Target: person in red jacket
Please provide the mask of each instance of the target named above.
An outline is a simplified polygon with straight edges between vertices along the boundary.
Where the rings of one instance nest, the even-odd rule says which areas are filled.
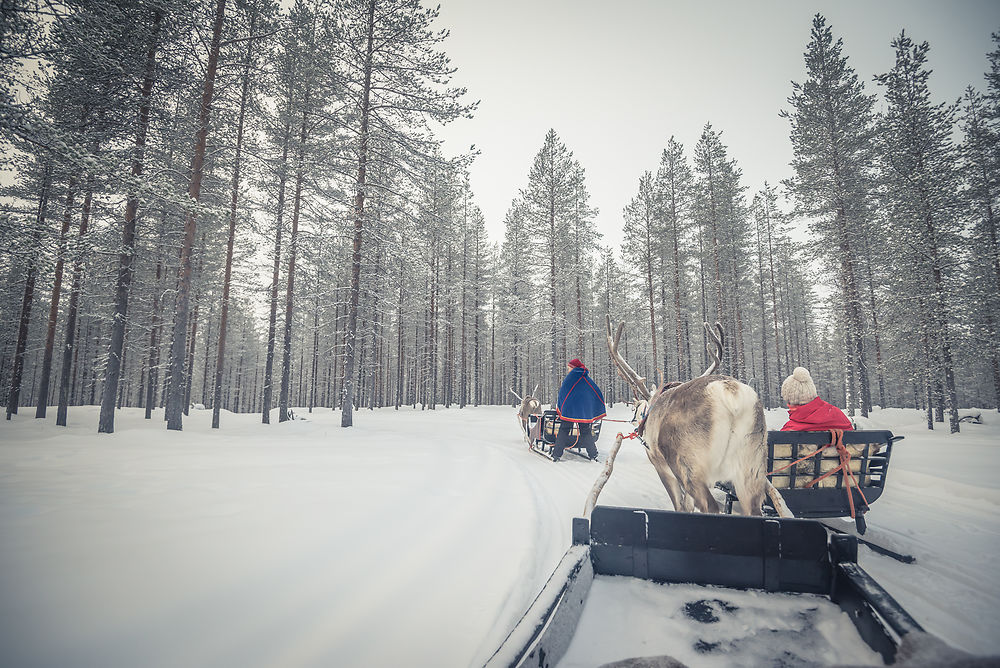
[[[782,427],[781,431],[824,431],[832,429],[852,430],[853,426],[847,416],[839,408],[819,398],[815,385],[807,369],[803,367],[796,367],[791,375],[782,383],[781,390],[782,397],[788,406],[789,421]]]

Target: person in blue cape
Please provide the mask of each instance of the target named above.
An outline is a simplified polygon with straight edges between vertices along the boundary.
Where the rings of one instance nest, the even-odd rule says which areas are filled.
[[[560,387],[556,409],[561,422],[557,437],[552,450],[553,461],[559,461],[565,448],[575,445],[570,433],[575,422],[579,427],[579,443],[585,447],[591,460],[597,458],[596,440],[592,432],[592,424],[606,416],[606,405],[602,392],[589,376],[589,371],[580,359],[574,359],[567,363],[568,373]]]

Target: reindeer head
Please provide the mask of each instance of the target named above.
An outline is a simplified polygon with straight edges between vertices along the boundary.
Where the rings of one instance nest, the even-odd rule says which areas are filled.
[[[509,391],[521,402],[518,414],[522,422],[527,422],[530,415],[537,413],[540,409],[540,401],[533,395],[537,392],[538,384],[531,393],[523,398],[512,389]]]

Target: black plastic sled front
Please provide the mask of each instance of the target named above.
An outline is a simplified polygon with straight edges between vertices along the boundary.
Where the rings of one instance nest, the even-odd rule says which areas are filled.
[[[590,531],[591,551],[595,574],[626,575],[659,582],[689,583],[790,592],[828,594],[831,586],[831,563],[825,527],[813,521],[789,519],[767,519],[739,516],[699,514],[598,506],[592,514]]]
[[[825,596],[847,613],[863,641],[891,665],[902,638],[911,635],[927,636],[916,621],[857,564],[857,539],[853,536],[828,533],[821,523],[812,520],[735,516],[600,506],[594,508],[591,518],[573,518],[573,543],[538,596],[486,665],[525,668],[529,666],[556,666],[570,645],[595,576],[608,575],[632,577],[664,583],[684,583]]]

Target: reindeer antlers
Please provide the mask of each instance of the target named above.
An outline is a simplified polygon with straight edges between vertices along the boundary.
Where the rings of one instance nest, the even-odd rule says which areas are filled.
[[[606,334],[609,353],[619,373],[630,385],[637,396],[648,401],[651,395],[645,383],[646,379],[638,374],[625,360],[618,351],[619,342],[625,323],[620,323],[613,337],[612,334],[611,321],[609,313],[606,317]]]
[[[649,400],[651,395],[646,385],[646,379],[638,374],[621,355],[618,350],[619,341],[624,328],[624,322],[619,324],[613,336],[610,315],[606,315],[606,334],[609,353],[621,377],[628,382],[637,398]],[[721,325],[718,321],[713,326],[705,321],[704,328],[709,340],[706,344],[706,349],[712,361],[710,365],[699,377],[707,376],[716,372],[721,365],[724,346],[724,333]]]
[[[724,333],[720,323],[716,321],[714,328],[707,322],[703,322],[704,328],[709,341],[706,344],[706,349],[712,361],[708,369],[702,373],[699,377],[707,376],[716,372],[721,364],[724,344]]]
[[[511,388],[508,390],[520,401],[524,401],[524,398],[518,394]],[[539,385],[537,383],[531,394],[528,395],[529,398],[532,398],[536,396],[537,390]]]

